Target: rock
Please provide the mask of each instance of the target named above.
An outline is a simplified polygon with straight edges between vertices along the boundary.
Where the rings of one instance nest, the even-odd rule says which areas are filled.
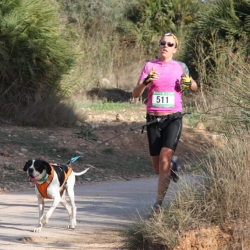
[[[1,155],[5,157],[10,157],[10,154],[7,152],[0,152],[0,156]]]
[[[197,129],[201,130],[205,130],[206,129],[204,125],[204,124],[199,122],[197,125]]]
[[[99,126],[100,125],[96,123],[92,123],[94,124],[91,124],[91,127],[94,129],[98,128]]]
[[[121,114],[117,114],[116,117],[116,121],[123,121],[124,119],[122,115]]]
[[[76,127],[77,126],[81,127],[82,125],[83,124],[79,121],[77,121],[76,123]]]
[[[191,165],[189,164],[184,164],[183,167],[183,169],[187,171],[191,171],[192,169]]]
[[[107,123],[111,123],[113,121],[110,119],[104,119],[103,122]]]

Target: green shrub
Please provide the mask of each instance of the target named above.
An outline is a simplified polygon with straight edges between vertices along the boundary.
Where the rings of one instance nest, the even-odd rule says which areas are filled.
[[[1,111],[7,113],[11,113],[16,109],[12,106],[19,106],[19,108],[30,105],[36,101],[42,99],[46,99],[43,93],[50,89],[60,89],[59,82],[61,75],[67,72],[72,62],[72,56],[70,53],[69,46],[64,38],[60,26],[56,1],[22,0],[4,0],[0,2],[0,45],[0,75]]]

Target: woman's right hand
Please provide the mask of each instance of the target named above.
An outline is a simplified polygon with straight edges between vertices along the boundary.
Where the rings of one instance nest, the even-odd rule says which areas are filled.
[[[157,79],[158,77],[157,71],[156,73],[153,68],[150,73],[148,75],[143,81],[142,83],[146,86],[153,80]]]

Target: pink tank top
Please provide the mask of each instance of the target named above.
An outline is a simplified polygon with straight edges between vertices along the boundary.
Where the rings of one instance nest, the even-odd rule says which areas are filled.
[[[144,67],[139,78],[143,81],[151,71],[152,69],[158,73],[159,78],[155,81],[151,81],[148,86],[149,87],[147,105],[147,112],[182,112],[182,94],[180,86],[181,78],[184,74],[189,75],[189,71],[187,67],[184,63],[178,61],[172,60],[168,62],[163,62],[158,59],[156,60],[147,62]]]

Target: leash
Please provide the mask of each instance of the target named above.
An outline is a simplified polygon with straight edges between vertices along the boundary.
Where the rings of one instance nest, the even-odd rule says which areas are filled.
[[[94,150],[98,147],[110,141],[127,133],[131,131],[133,131],[139,128],[143,128],[142,129],[141,133],[143,133],[144,127],[151,125],[155,123],[162,123],[167,120],[172,118],[173,117],[172,114],[162,117],[159,117],[152,121],[148,122],[144,124],[133,127],[130,127],[130,129],[123,132],[113,137],[109,138],[104,141],[100,143],[88,150],[83,153],[82,154],[75,157],[72,157],[68,163],[69,164],[70,162],[74,162],[80,158],[82,157],[89,152]],[[186,113],[181,113],[180,116],[182,117],[187,114],[192,114],[189,112],[184,112]]]

